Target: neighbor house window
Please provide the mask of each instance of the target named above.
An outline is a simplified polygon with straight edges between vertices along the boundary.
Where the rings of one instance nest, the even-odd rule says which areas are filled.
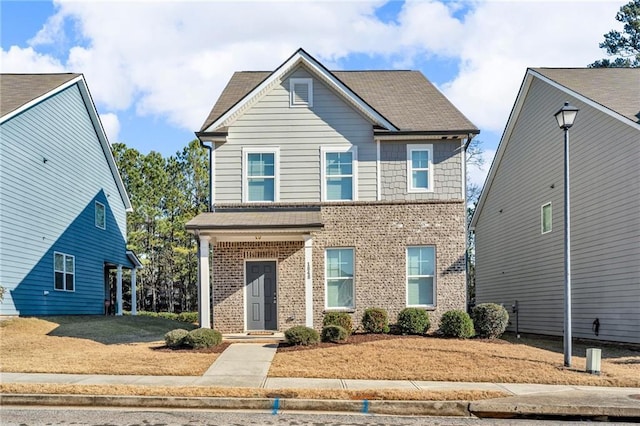
[[[74,291],[75,286],[74,282],[75,264],[75,260],[74,256],[56,252],[54,254],[54,289],[62,291]]]
[[[357,152],[356,147],[332,148],[324,147],[321,149],[322,161],[322,197],[323,201],[345,201],[356,200],[356,168]]]
[[[313,80],[310,78],[290,78],[290,107],[313,107]]]
[[[432,145],[425,145],[407,144],[407,178],[408,192],[429,192],[433,190],[433,177],[432,156],[433,150]]]
[[[325,274],[326,280],[326,307],[329,309],[354,309],[354,249],[350,248],[336,248],[326,250],[325,264],[326,268]]]
[[[101,203],[96,201],[95,204],[95,226],[102,229],[106,229],[106,216],[105,205]]]
[[[552,229],[552,206],[551,202],[544,204],[541,208],[541,230],[542,234],[550,232]]]
[[[279,193],[278,184],[278,173],[279,151],[276,147],[267,149],[261,148],[256,149],[252,148],[245,148],[243,151],[244,160],[243,171],[244,169],[243,184],[243,202],[270,202],[277,201]]]
[[[422,306],[431,307],[435,306],[436,289],[435,280],[435,247],[431,246],[415,246],[407,248],[407,306]]]

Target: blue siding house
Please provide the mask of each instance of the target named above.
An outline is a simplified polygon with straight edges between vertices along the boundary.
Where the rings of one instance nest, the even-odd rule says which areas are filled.
[[[141,266],[133,253],[126,251],[126,212],[131,210],[131,204],[115,164],[110,148],[83,75],[79,74],[1,74],[0,82],[0,284],[4,289],[4,299],[0,304],[0,315],[104,314],[106,305],[115,305],[115,312],[121,315],[123,270],[131,270],[132,300],[135,301],[135,269]],[[112,270],[117,271],[113,293],[108,278]]]

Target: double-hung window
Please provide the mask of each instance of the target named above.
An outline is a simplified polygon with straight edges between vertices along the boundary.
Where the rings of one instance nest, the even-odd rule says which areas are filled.
[[[74,256],[56,252],[54,252],[54,289],[62,291],[74,291],[75,287],[75,260]]]
[[[105,205],[97,201],[95,203],[95,226],[101,229],[106,229],[106,212]]]
[[[322,201],[351,201],[357,199],[356,187],[357,183],[357,151],[356,147],[321,147],[322,187]]]
[[[333,248],[331,249],[326,249],[325,264],[326,294],[326,309],[354,309],[354,248]]]
[[[432,144],[407,144],[407,180],[408,192],[429,192],[433,191],[433,168],[432,164],[433,148]]]
[[[279,178],[278,174],[279,152],[278,148],[243,148],[243,202],[269,202],[278,201],[279,193]]]
[[[431,246],[412,246],[407,248],[407,306],[427,307],[431,307],[435,306],[436,295],[435,272],[435,247]]]

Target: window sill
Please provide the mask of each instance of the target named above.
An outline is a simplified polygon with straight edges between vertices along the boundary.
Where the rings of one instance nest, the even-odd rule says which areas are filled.
[[[408,305],[405,307],[409,308],[413,308],[420,309],[427,311],[434,311],[438,308],[436,306],[430,305]]]
[[[356,313],[355,308],[326,308],[323,310],[323,314],[331,312],[337,312],[352,313]]]

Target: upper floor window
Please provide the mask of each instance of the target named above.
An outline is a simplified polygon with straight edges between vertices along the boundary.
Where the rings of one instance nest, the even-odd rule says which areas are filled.
[[[313,107],[313,80],[310,78],[290,78],[290,107]]]
[[[325,265],[326,269],[325,273],[326,285],[326,307],[329,309],[354,309],[354,248],[333,248],[325,251]]]
[[[75,274],[75,260],[74,256],[56,252],[54,252],[54,289],[62,291],[74,291],[75,286],[74,282]]]
[[[321,148],[322,164],[322,201],[343,201],[356,200],[356,189],[357,179],[356,172],[357,152],[356,147],[325,147]]]
[[[106,229],[106,214],[105,205],[101,203],[96,201],[95,204],[95,226],[102,229]]]
[[[427,145],[407,144],[407,178],[408,192],[428,192],[433,191],[433,173],[432,160],[433,146],[429,144]]]
[[[544,234],[550,232],[552,229],[552,206],[551,202],[541,205],[541,233]]]
[[[278,200],[279,190],[278,174],[279,152],[278,148],[243,148],[244,163],[243,168],[243,202],[272,202]]]
[[[413,246],[407,248],[407,306],[426,306],[431,307],[435,306],[436,289],[435,282],[435,247],[431,246]]]

